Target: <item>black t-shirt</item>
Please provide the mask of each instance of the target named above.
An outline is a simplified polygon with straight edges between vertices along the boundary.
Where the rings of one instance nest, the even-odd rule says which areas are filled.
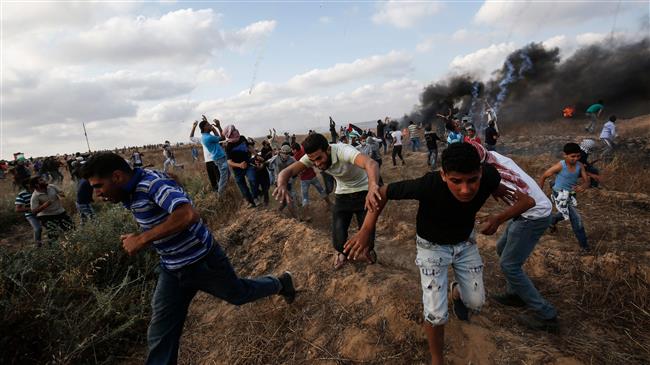
[[[498,136],[498,134],[495,128],[490,126],[485,130],[485,143],[489,145],[496,145],[497,141],[498,140],[494,137]]]
[[[378,138],[383,139],[385,138],[385,132],[384,134],[385,128],[385,124],[381,123],[380,122],[377,126],[377,134]]]
[[[424,134],[425,139],[427,144],[427,148],[430,149],[437,149],[437,141],[440,141],[440,139],[437,134],[438,133],[426,131]]]
[[[271,158],[272,156],[272,147],[270,146],[265,146],[263,147],[262,147],[260,152],[262,157],[265,161]]]
[[[483,165],[483,171],[479,190],[473,200],[466,203],[458,201],[451,193],[438,172],[430,172],[420,178],[412,180],[406,180],[389,184],[387,188],[387,199],[394,200],[413,199],[419,201],[416,223],[416,231],[419,236],[433,243],[443,245],[456,244],[467,240],[473,230],[476,214],[488,198],[499,186],[501,179],[496,169],[490,165]]]
[[[241,135],[239,141],[234,143],[228,143],[226,146],[226,151],[227,159],[231,160],[236,163],[240,163],[245,161],[249,163],[251,162],[251,156],[247,139]]]

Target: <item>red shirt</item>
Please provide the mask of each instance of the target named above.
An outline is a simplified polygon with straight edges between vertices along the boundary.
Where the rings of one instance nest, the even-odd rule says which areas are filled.
[[[316,174],[313,168],[310,167],[306,169],[300,174],[300,179],[303,180],[310,180],[316,177]],[[297,162],[298,161],[299,161],[301,157],[305,155],[304,149],[301,145],[301,149],[296,151],[293,155]]]
[[[464,142],[469,143],[470,141],[474,141],[480,144],[481,144],[481,139],[477,136],[473,137],[475,138],[471,138],[468,136],[464,136]]]

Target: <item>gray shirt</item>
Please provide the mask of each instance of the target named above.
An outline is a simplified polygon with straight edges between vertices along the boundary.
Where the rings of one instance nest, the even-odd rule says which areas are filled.
[[[57,215],[65,212],[65,210],[62,206],[61,201],[58,194],[62,192],[56,185],[48,184],[46,192],[40,192],[35,190],[32,194],[31,201],[30,200],[31,209],[33,210],[37,208],[46,202],[51,201],[51,205],[37,214],[38,217],[43,216]]]

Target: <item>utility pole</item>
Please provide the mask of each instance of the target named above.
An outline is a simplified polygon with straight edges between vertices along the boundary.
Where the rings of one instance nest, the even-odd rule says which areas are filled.
[[[89,144],[87,133],[86,131],[85,124],[83,121],[82,124],[83,128],[86,141],[87,142],[88,152],[91,153],[91,150]]]

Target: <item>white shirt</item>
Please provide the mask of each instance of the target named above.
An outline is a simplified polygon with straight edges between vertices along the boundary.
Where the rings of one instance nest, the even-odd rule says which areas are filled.
[[[348,194],[368,190],[368,177],[365,170],[355,165],[354,161],[361,152],[350,145],[339,143],[330,145],[331,164],[329,168],[325,171],[336,179],[336,187],[335,194]],[[299,160],[307,167],[313,167],[313,163],[309,159],[307,153]]]
[[[393,131],[391,134],[395,142],[394,145],[397,146],[401,146],[402,144],[402,132],[400,131]]]
[[[190,137],[190,140],[191,142],[201,144],[205,162],[209,162],[213,161],[211,154],[208,150],[208,149],[203,146],[201,137]]]
[[[529,189],[528,193],[535,201],[535,206],[523,213],[522,216],[527,219],[537,219],[549,216],[551,214],[552,208],[551,202],[538,185],[533,178],[532,178],[511,159],[492,151],[490,153],[494,156],[499,164],[506,167],[519,175],[524,182],[528,185]],[[502,179],[502,184],[514,189],[515,188]]]
[[[615,125],[616,124],[611,121],[607,121],[604,125],[602,130],[600,136],[601,139],[605,138],[606,139],[613,140],[616,136],[616,129]]]

